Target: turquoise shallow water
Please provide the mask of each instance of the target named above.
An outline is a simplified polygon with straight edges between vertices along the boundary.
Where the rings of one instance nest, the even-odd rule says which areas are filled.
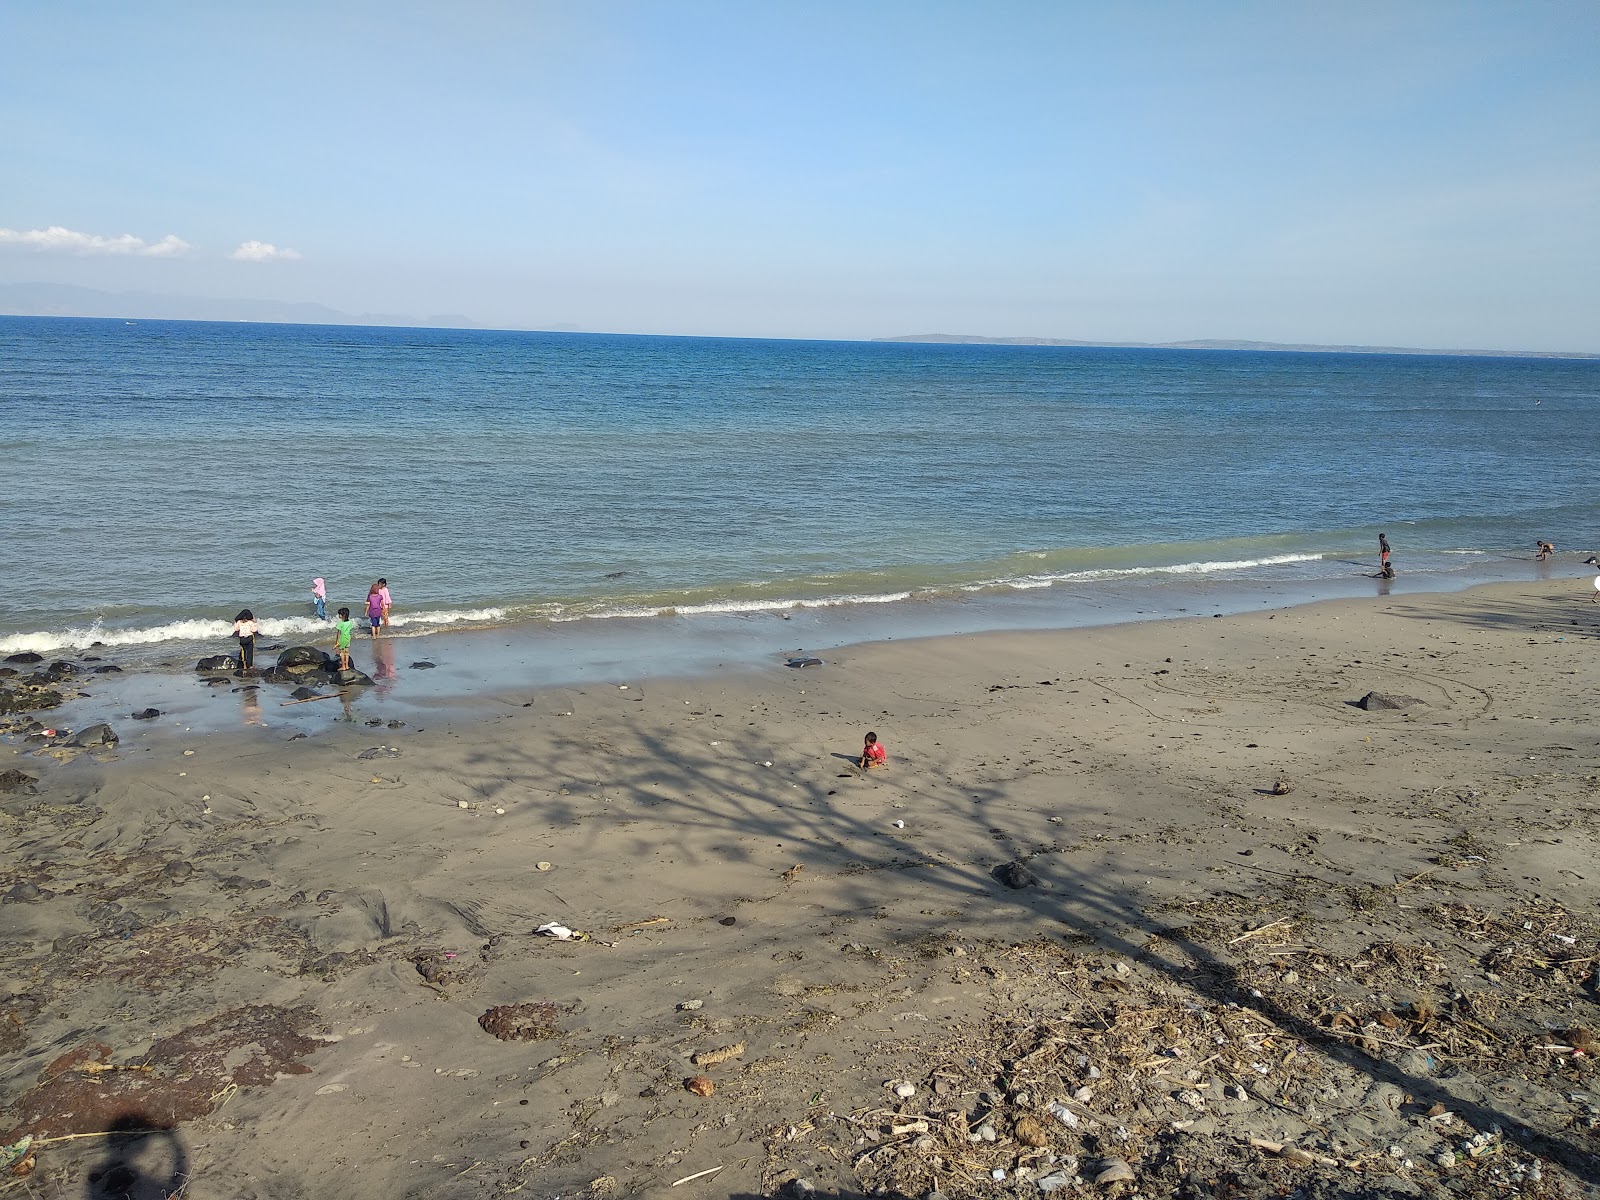
[[[403,632],[503,622],[774,611],[791,605],[856,606],[1222,578],[1278,583],[1349,578],[1373,560],[1377,532],[1387,530],[1406,577],[1527,555],[1536,536],[1587,550],[1595,537],[1592,448],[1600,442],[1600,362],[1573,360],[793,342],[466,331],[0,318],[0,529],[0,650],[214,641],[240,606],[266,616],[270,636],[314,632],[305,595],[312,575],[328,578],[331,601],[356,606],[378,574],[390,579]]]

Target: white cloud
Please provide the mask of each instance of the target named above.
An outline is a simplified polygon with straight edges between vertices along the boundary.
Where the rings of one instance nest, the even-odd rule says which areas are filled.
[[[302,257],[298,251],[288,248],[280,248],[272,244],[256,240],[250,240],[242,243],[228,256],[236,261],[247,262],[264,262],[276,260],[296,260]]]
[[[154,243],[129,234],[112,237],[75,231],[59,226],[52,226],[45,229],[23,230],[0,228],[0,246],[16,246],[44,252],[54,252],[84,255],[128,255],[148,257],[170,257],[184,253],[193,247],[175,235],[169,234]]]

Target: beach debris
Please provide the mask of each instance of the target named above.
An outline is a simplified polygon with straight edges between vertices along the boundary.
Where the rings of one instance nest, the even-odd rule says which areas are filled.
[[[507,810],[502,807],[496,807],[494,811],[496,815],[505,815]]]
[[[424,660],[420,660],[411,664],[409,668],[419,670],[433,669],[438,665],[430,661]]]
[[[737,923],[737,918],[732,916],[726,916],[718,919],[719,924],[726,927],[731,927]]]
[[[1015,1118],[1012,1125],[1012,1131],[1017,1141],[1026,1146],[1040,1149],[1048,1144],[1048,1134],[1044,1125],[1032,1115],[1024,1113]]]
[[[368,760],[380,758],[396,758],[400,756],[401,752],[398,747],[392,747],[376,746],[363,751],[356,756],[361,760]]]
[[[553,869],[553,864],[547,861],[542,860],[535,863],[535,870],[542,872],[546,872]]]
[[[1017,860],[998,865],[992,872],[997,880],[1007,887],[1016,890],[1040,886],[1040,879],[1026,866]]]
[[[344,691],[320,693],[309,687],[302,686],[295,689],[291,694],[291,699],[280,703],[280,707],[343,697]]]
[[[793,882],[804,869],[804,864],[797,864],[780,873],[780,877],[786,882]]]
[[[555,922],[548,922],[534,929],[535,935],[548,937],[564,941],[573,939],[577,932],[570,928]]]
[[[1121,1157],[1112,1157],[1102,1161],[1093,1181],[1099,1186],[1105,1186],[1119,1182],[1133,1182],[1136,1177],[1130,1165]]]
[[[1421,700],[1406,696],[1394,695],[1371,691],[1358,700],[1351,702],[1352,706],[1368,711],[1397,710],[1424,704]]]
[[[685,1079],[684,1086],[687,1090],[701,1097],[711,1097],[715,1090],[715,1083],[705,1075],[695,1075]]]
[[[457,802],[457,808],[463,810],[470,809],[471,805],[468,801],[462,800]]]
[[[711,1067],[741,1056],[745,1053],[746,1047],[745,1042],[738,1042],[709,1051],[695,1054],[692,1061],[694,1065],[702,1067]]]
[[[14,1176],[21,1177],[30,1174],[36,1164],[36,1157],[31,1148],[34,1140],[33,1135],[29,1134],[8,1145],[0,1146],[0,1170],[7,1170]]]
[[[195,670],[200,672],[217,671],[230,671],[236,669],[239,665],[237,660],[231,656],[223,655],[203,657],[197,662]]]
[[[791,668],[800,668],[818,666],[824,665],[823,660],[813,657],[796,657],[787,660],[786,665]]]
[[[36,790],[37,778],[15,769],[8,769],[0,772],[0,794],[20,793],[31,794]]]
[[[161,710],[153,707],[147,707],[147,708],[131,713],[131,718],[135,720],[149,720],[157,718],[161,715]]]
[[[713,1175],[722,1170],[723,1166],[720,1165],[715,1167],[704,1170],[682,1178],[673,1182],[670,1186],[675,1187],[708,1176]]]
[[[702,1009],[704,1005],[704,999],[696,999],[682,1002],[676,1004],[676,1011],[683,1012],[694,1011],[698,1011]]]
[[[478,1023],[487,1032],[502,1041],[531,1041],[552,1039],[560,1035],[559,1021],[560,1015],[573,1011],[570,1007],[564,1008],[548,1001],[492,1006],[479,1017]]]
[[[915,1085],[908,1081],[901,1080],[899,1081],[890,1081],[886,1085],[890,1091],[900,1099],[909,1099],[916,1094]]]
[[[1271,794],[1280,796],[1289,794],[1294,790],[1293,785],[1288,779],[1280,778],[1273,783],[1271,790]]]
[[[897,819],[891,822],[891,826],[897,829],[904,829],[906,826],[904,819]]]

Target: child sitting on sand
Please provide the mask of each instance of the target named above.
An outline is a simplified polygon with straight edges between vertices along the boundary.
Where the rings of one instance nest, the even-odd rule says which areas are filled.
[[[886,752],[884,748],[878,741],[878,735],[874,732],[868,732],[865,736],[863,750],[858,763],[859,767],[864,770],[876,766],[886,766]]]
[[[341,607],[338,611],[338,620],[335,625],[336,637],[336,650],[341,670],[351,669],[350,648],[354,627],[354,623],[350,616],[350,610],[346,607]]]

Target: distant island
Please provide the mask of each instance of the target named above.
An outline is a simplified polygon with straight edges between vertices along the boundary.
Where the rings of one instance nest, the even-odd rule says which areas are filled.
[[[1480,349],[1442,349],[1384,346],[1296,344],[1240,340],[1210,339],[1158,343],[1136,342],[1109,342],[1031,337],[991,337],[951,334],[918,334],[871,339],[876,342],[933,343],[1011,346],[1212,350],[1239,351],[1425,355],[1576,359],[1589,360],[1600,359],[1600,354],[1584,352],[1488,350]]]

